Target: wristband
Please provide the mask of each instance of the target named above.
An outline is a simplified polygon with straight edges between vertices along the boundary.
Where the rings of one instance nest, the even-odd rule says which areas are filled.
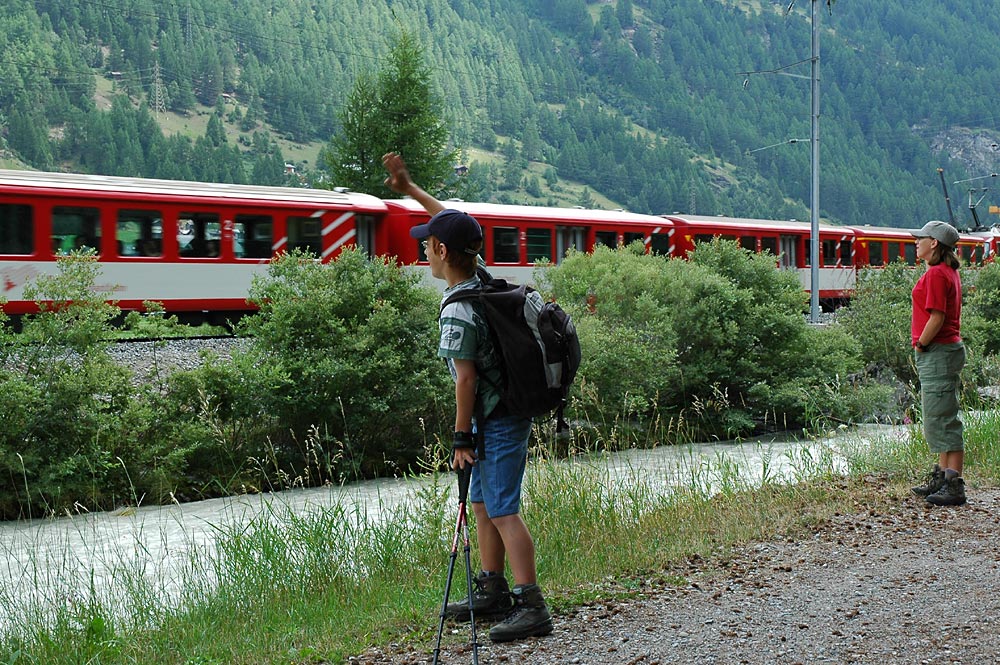
[[[475,447],[474,438],[472,432],[456,431],[453,437],[453,449],[471,449]]]

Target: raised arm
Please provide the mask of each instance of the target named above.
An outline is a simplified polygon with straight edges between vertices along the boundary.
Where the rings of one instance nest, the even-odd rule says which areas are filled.
[[[389,175],[383,183],[397,193],[410,196],[422,205],[431,217],[446,208],[434,197],[425,191],[413,181],[402,157],[397,152],[391,152],[383,155],[382,162]]]

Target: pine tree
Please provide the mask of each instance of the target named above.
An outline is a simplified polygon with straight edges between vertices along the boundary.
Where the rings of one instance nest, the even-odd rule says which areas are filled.
[[[459,151],[448,147],[449,137],[448,126],[439,111],[443,102],[432,88],[430,68],[425,64],[423,50],[410,33],[403,30],[393,46],[384,67],[375,75],[363,74],[356,79],[355,85],[339,115],[342,131],[331,139],[330,150],[325,153],[327,164],[332,176],[331,186],[346,186],[353,190],[384,197],[397,196],[383,185],[385,174],[381,162],[382,154],[395,150],[405,158],[413,178],[430,192],[440,194],[455,181],[454,166]]]

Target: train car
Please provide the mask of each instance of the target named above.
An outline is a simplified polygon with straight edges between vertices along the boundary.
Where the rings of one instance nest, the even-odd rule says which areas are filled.
[[[677,237],[675,255],[684,256],[694,248],[695,243],[710,241],[715,237],[736,241],[743,248],[756,253],[767,252],[775,255],[777,268],[796,271],[804,290],[811,290],[811,223],[792,220],[783,221],[671,214],[663,216],[674,223]],[[819,226],[821,263],[819,267],[819,298],[831,304],[842,302],[849,297],[855,282],[855,234],[851,228],[823,224]]]
[[[443,205],[456,208],[473,216],[480,222],[484,232],[483,258],[494,276],[518,283],[531,283],[536,261],[559,263],[570,248],[589,253],[598,244],[613,247],[638,241],[643,243],[647,251],[669,255],[675,255],[673,222],[661,217],[618,211],[542,207],[445,201]],[[422,274],[426,283],[441,290],[441,282],[431,279],[422,245],[408,234],[411,226],[427,222],[428,216],[419,203],[411,199],[386,200],[389,210],[378,236],[379,245],[384,247],[404,265],[413,264]]]
[[[234,185],[71,174],[0,170],[0,276],[6,312],[16,314],[36,311],[35,303],[23,301],[22,290],[25,282],[40,275],[56,273],[56,256],[80,247],[95,250],[102,265],[103,290],[111,290],[122,310],[141,310],[143,300],[161,301],[167,311],[181,313],[222,313],[248,310],[246,299],[253,276],[266,271],[266,265],[276,253],[297,248],[308,249],[327,261],[348,244],[358,244],[374,255],[376,228],[386,212],[386,204],[372,196],[339,191]]]
[[[854,226],[856,249],[856,268],[881,267],[896,261],[902,261],[911,266],[916,265],[916,249],[912,232],[918,229],[899,229],[870,226]],[[967,265],[979,266],[991,259],[994,245],[991,241],[992,233],[960,233],[960,240],[956,249],[960,259]]]

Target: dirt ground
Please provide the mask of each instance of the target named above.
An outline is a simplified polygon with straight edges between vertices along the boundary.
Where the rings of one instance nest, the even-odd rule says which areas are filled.
[[[718,561],[693,561],[677,572],[690,582],[681,588],[651,583],[635,598],[580,607],[554,617],[553,635],[509,644],[491,644],[487,636],[489,624],[479,623],[478,663],[665,665],[669,663],[725,664],[900,663],[945,663],[990,664],[1000,662],[1000,489],[969,489],[967,506],[951,508],[933,507],[903,491],[888,490],[864,505],[850,506],[819,527],[811,537],[753,543]],[[431,663],[433,654],[391,644],[373,648],[350,661],[366,665]],[[439,663],[473,663],[467,625],[450,625]]]

